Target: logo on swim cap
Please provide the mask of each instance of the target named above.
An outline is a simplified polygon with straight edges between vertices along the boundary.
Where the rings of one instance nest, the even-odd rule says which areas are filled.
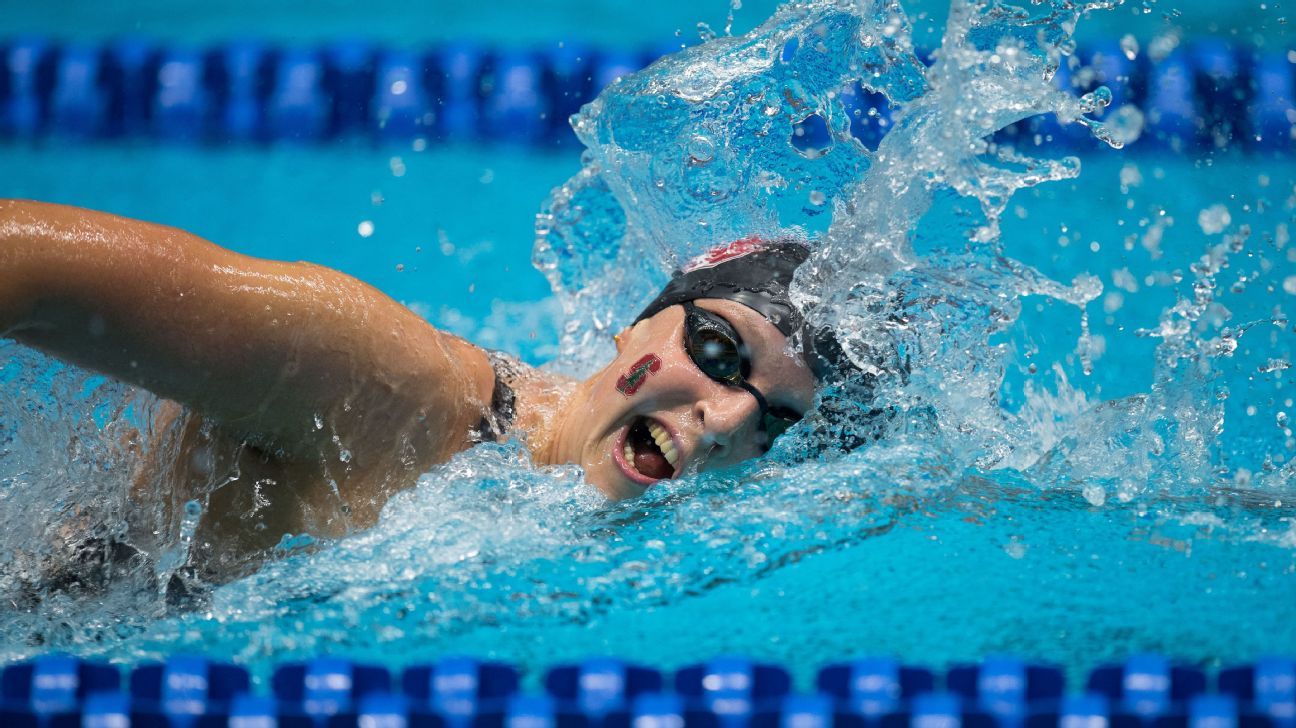
[[[717,247],[693,259],[682,269],[680,273],[689,273],[694,271],[713,267],[722,263],[763,249],[768,246],[766,241],[756,236],[740,239],[723,246]]]

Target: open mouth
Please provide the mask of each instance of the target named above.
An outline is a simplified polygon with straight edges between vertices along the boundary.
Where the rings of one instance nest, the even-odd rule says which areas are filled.
[[[627,468],[647,481],[653,481],[674,477],[680,459],[680,455],[669,432],[663,427],[651,419],[640,417],[632,424],[626,436],[622,454]]]

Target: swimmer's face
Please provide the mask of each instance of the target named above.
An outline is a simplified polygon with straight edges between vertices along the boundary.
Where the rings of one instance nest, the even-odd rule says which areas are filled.
[[[568,460],[582,464],[588,480],[615,500],[640,495],[657,480],[728,465],[762,454],[769,446],[769,417],[763,417],[755,396],[741,388],[706,375],[686,350],[685,308],[676,304],[622,332],[615,361],[585,383],[579,402],[569,415],[561,436]],[[812,405],[816,381],[802,358],[790,350],[787,339],[763,317],[739,303],[717,299],[700,299],[695,306],[729,324],[741,339],[751,366],[744,379],[767,399],[771,412],[803,413]]]

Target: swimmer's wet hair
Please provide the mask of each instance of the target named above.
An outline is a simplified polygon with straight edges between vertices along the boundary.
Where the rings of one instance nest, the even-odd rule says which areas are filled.
[[[833,331],[827,327],[811,329],[806,323],[804,316],[791,300],[789,290],[795,272],[809,257],[810,249],[798,241],[789,239],[767,240],[757,237],[749,237],[718,247],[691,261],[675,273],[661,292],[635,319],[635,324],[672,306],[703,298],[725,299],[739,303],[759,313],[787,337],[797,342],[817,379],[824,381],[855,369],[843,351]]]

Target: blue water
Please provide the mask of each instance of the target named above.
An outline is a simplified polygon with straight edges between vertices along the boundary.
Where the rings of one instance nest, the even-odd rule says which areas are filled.
[[[453,2],[406,3],[401,0],[297,0],[267,5],[249,0],[210,0],[199,5],[182,5],[161,0],[145,0],[87,5],[76,0],[55,0],[7,7],[0,34],[37,33],[69,38],[99,40],[105,37],[135,34],[196,44],[254,34],[286,42],[310,42],[348,36],[408,44],[467,38],[496,42],[548,44],[563,38],[617,46],[661,43],[677,35],[695,41],[699,22],[721,32],[730,14],[730,1],[662,0],[653,4],[651,12],[628,0],[554,0],[540,4],[519,0],[496,0],[489,8]],[[1078,30],[1077,40],[1110,39],[1129,33],[1145,41],[1165,32],[1186,38],[1219,37],[1237,41],[1282,44],[1290,38],[1290,27],[1278,21],[1289,14],[1280,3],[1247,3],[1186,0],[1159,3],[1140,0],[1111,13],[1094,13]],[[935,47],[949,4],[940,0],[918,0],[904,4],[913,17],[931,22],[916,26],[915,37],[920,44]],[[779,4],[777,0],[743,0],[733,15],[733,31],[743,33],[768,18]]]
[[[148,595],[114,593],[93,604],[51,598],[36,615],[0,611],[2,660],[55,645],[128,661],[190,649],[254,665],[329,651],[401,665],[436,654],[466,652],[512,660],[531,668],[600,651],[671,667],[730,650],[783,661],[805,676],[823,662],[860,653],[887,653],[936,664],[1007,650],[1059,662],[1073,673],[1138,650],[1164,651],[1211,667],[1296,649],[1296,489],[1292,481],[1292,325],[1285,319],[1296,292],[1290,232],[1296,207],[1296,165],[1288,158],[1219,153],[1201,157],[1151,155],[1135,147],[1085,156],[1081,176],[1024,189],[1004,209],[999,259],[1014,259],[1063,284],[1092,275],[1103,291],[1082,308],[1042,294],[1016,299],[1010,276],[990,292],[1021,313],[964,353],[946,350],[919,392],[964,428],[934,433],[916,416],[908,430],[844,458],[803,461],[791,446],[739,469],[665,485],[638,501],[608,506],[569,467],[535,471],[516,448],[486,446],[463,454],[394,500],[375,530],[271,564],[258,574],[216,590],[210,609],[170,615]],[[539,362],[561,354],[561,313],[545,279],[530,267],[535,214],[548,194],[580,167],[575,155],[525,156],[503,148],[222,150],[53,146],[0,148],[0,193],[82,205],[178,226],[245,253],[333,265],[383,289],[440,326]],[[122,464],[103,413],[142,395],[64,368],[13,344],[0,344],[0,417],[11,439],[0,454],[0,518],[32,520],[33,493],[99,492]],[[924,284],[949,300],[975,300],[953,249],[977,214],[963,199],[937,196],[914,244],[952,262]],[[1165,310],[1194,295],[1192,265],[1217,246],[1228,266],[1209,276],[1210,304],[1173,339],[1176,346],[1237,350],[1177,365],[1155,331]],[[951,342],[984,331],[982,311],[969,305],[966,321],[947,310]],[[988,381],[998,398],[957,399]],[[985,449],[976,460],[958,448]]]

